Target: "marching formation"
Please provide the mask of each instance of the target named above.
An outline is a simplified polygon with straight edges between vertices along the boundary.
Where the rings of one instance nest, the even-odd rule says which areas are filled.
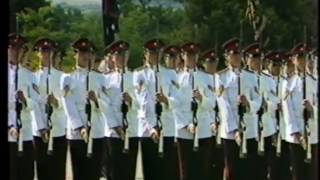
[[[72,44],[75,54],[76,68],[70,73],[64,73],[63,53],[56,42],[47,38],[40,39],[31,47],[27,45],[27,40],[19,34],[10,34],[8,50],[8,138],[10,149],[10,180],[33,180],[35,164],[38,180],[66,180],[66,156],[69,148],[71,159],[73,180],[99,180],[103,168],[108,180],[135,180],[138,149],[141,148],[143,176],[145,180],[284,180],[318,180],[317,170],[318,152],[318,99],[319,95],[317,71],[318,51],[310,48],[304,43],[299,43],[290,51],[272,50],[266,54],[259,43],[253,43],[242,49],[238,38],[232,38],[222,45],[226,68],[217,72],[219,61],[217,47],[201,52],[199,43],[187,42],[181,46],[166,45],[159,39],[152,39],[144,44],[144,65],[132,71],[128,67],[130,44],[120,39],[104,49],[104,58],[96,56],[94,43],[83,37]],[[41,62],[41,69],[32,68],[32,52],[36,52]]]

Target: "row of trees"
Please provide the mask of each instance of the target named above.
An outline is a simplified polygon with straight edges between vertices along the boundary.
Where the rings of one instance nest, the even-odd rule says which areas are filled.
[[[247,2],[243,0],[183,0],[169,0],[163,1],[168,3],[173,2],[178,3],[182,6],[173,7],[158,3],[157,4],[150,0],[140,0],[135,3],[131,0],[119,0],[121,14],[119,22],[120,26],[120,38],[129,42],[131,49],[129,66],[136,67],[142,64],[142,47],[145,41],[157,37],[162,39],[168,44],[181,44],[186,41],[195,41],[200,43],[203,50],[214,47],[217,43],[218,51],[221,52],[221,44],[228,39],[234,37],[239,37],[240,33],[240,22],[242,22],[242,44],[243,46],[253,42],[254,33],[245,16],[245,12],[247,7]],[[27,8],[20,9],[18,16],[18,22],[21,32],[33,42],[38,38],[47,36],[59,42],[62,49],[68,49],[73,41],[80,37],[87,37],[95,43],[99,50],[98,54],[103,55],[103,44],[102,11],[96,11],[83,14],[80,10],[69,7],[55,6],[48,4],[43,4],[43,7]],[[307,25],[308,43],[314,45],[315,35],[313,27],[313,21],[316,17],[312,13],[312,0],[272,0],[264,1],[260,0],[261,11],[268,19],[267,24],[262,36],[264,40],[268,40],[265,49],[281,48],[287,50],[291,48],[294,42],[304,41],[303,27]]]

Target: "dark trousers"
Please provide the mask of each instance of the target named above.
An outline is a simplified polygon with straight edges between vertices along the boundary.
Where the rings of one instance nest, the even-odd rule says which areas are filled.
[[[242,179],[251,180],[255,180],[259,179],[259,173],[258,168],[261,163],[259,162],[257,150],[258,150],[258,143],[255,138],[251,139],[247,139],[247,157],[242,159],[240,157],[240,169],[241,171],[240,176]],[[256,169],[254,172],[253,169]]]
[[[161,180],[163,172],[160,168],[160,162],[158,154],[158,148],[157,143],[153,142],[151,138],[139,138],[133,137],[135,138],[130,138],[129,143],[129,152],[123,156],[127,160],[126,165],[128,170],[127,175],[129,177],[128,180],[135,180],[136,164],[137,160],[138,146],[139,141],[141,141],[141,148],[142,162],[143,168],[144,180]]]
[[[300,144],[289,143],[289,148],[291,161],[292,171],[292,179],[295,180],[302,180],[306,179],[307,175],[306,170],[306,165],[304,161],[306,156],[306,152]]]
[[[319,179],[318,172],[318,165],[319,161],[318,156],[319,158],[318,144],[312,144],[311,147],[311,151],[312,155],[310,169],[310,180],[315,180]]]
[[[87,157],[87,168],[88,168],[87,172],[89,179],[87,180],[98,180],[100,179],[100,175],[103,162],[103,157],[105,153],[105,138],[94,138],[92,143],[92,155],[89,157]]]
[[[88,166],[87,150],[87,146],[85,142],[82,140],[69,140],[70,150],[72,167],[73,175],[73,179],[76,180],[89,180],[92,178],[87,176],[89,176]]]
[[[110,154],[110,147],[108,137],[105,137],[105,152],[103,158],[103,162],[101,170],[101,177],[104,177],[108,179],[113,180],[111,172],[112,164]]]
[[[18,168],[17,166],[18,162],[17,153],[17,149],[18,147],[16,142],[9,142],[9,162],[10,166],[9,164],[10,169],[9,170],[9,174],[10,180],[18,180],[18,176],[17,178],[18,172]]]
[[[220,180],[224,179],[223,178],[224,160],[223,148],[222,144],[218,146],[216,144],[216,138],[214,135],[211,139],[212,143],[211,154],[210,173],[210,175],[211,179]]]
[[[235,141],[236,140],[222,139],[222,142],[224,150],[224,166],[225,164],[224,171],[224,179],[227,180],[234,180],[238,179],[240,180],[239,171],[239,148]]]
[[[198,174],[197,175],[198,179],[209,180],[210,180],[210,174],[212,150],[212,139],[210,138],[202,138],[204,139],[199,139],[199,149],[196,153],[195,151],[196,161],[197,162],[195,162]]]
[[[48,148],[48,143],[44,143],[41,137],[34,136],[35,150],[36,165],[37,173],[38,180],[46,180],[50,179],[49,168],[49,161],[47,152]]]
[[[259,175],[259,179],[264,180],[276,180],[278,176],[278,173],[276,167],[276,147],[272,145],[273,136],[269,136],[264,138],[264,147],[265,151],[263,156],[259,156],[259,169],[260,167]]]
[[[18,163],[17,165],[18,169],[18,180],[22,179],[25,180],[33,180],[34,178],[34,152],[33,141],[24,141],[23,144],[23,153],[22,155],[18,155],[18,159],[17,157]]]
[[[280,157],[276,157],[276,169],[275,167],[276,173],[275,171],[276,178],[274,179],[279,180],[292,180],[292,177],[290,169],[290,158],[289,149],[289,145],[286,141],[282,140],[281,143],[281,152]]]
[[[49,162],[49,168],[50,178],[53,180],[65,180],[66,176],[66,165],[67,145],[67,141],[64,135],[60,137],[54,137],[53,140],[53,150],[52,154],[48,156]]]
[[[160,168],[164,168],[162,167],[160,167],[160,161],[158,151],[158,143],[156,143],[150,138],[140,138],[141,142],[141,151],[143,167],[144,180],[163,180],[162,176],[164,171]]]
[[[178,158],[177,145],[174,141],[174,137],[164,137],[163,142],[163,156],[164,157],[160,158],[161,163],[160,164],[160,168],[162,168],[164,173],[163,174],[162,179],[165,180],[179,180],[179,169]]]
[[[193,150],[193,140],[185,139],[178,138],[178,153],[180,169],[180,180],[194,180],[198,179],[197,176],[199,174],[197,171],[199,164],[196,164],[196,158],[195,153]]]
[[[110,176],[111,177],[107,179],[115,180],[119,180],[130,179],[130,175],[128,171],[127,160],[126,158],[127,156],[128,155],[123,153],[124,141],[118,138],[113,138],[109,137],[111,138],[107,138],[107,143],[106,143],[108,151],[107,159],[108,163],[107,167],[108,167],[107,171],[109,171]]]

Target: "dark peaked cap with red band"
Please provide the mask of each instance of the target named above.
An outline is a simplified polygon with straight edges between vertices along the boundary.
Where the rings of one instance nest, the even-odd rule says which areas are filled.
[[[122,40],[118,40],[120,41],[117,41],[110,45],[110,47],[108,48],[110,52],[110,53],[114,53],[116,52],[120,53],[128,50],[130,46],[131,45],[127,42]]]
[[[37,40],[33,48],[34,51],[47,50],[54,50],[58,47],[58,43],[57,43],[54,41],[48,38],[42,38],[38,40]]]
[[[213,62],[217,60],[218,60],[217,54],[216,53],[214,49],[210,49],[206,51],[205,51],[202,56],[201,59],[205,62]]]
[[[261,55],[261,53],[262,51],[259,43],[253,43],[249,45],[244,49],[244,53],[247,55],[252,56],[257,56]]]
[[[167,46],[164,50],[163,53],[165,54],[172,55],[172,56],[176,55],[180,52],[180,48],[178,46],[174,45],[169,45],[171,46]]]
[[[181,46],[181,51],[183,52],[194,53],[198,53],[200,50],[200,44],[192,42],[189,42],[185,43],[185,44]]]
[[[284,57],[284,53],[279,51],[270,51],[265,55],[265,59],[267,59],[273,62],[274,63],[282,63],[282,61]]]
[[[13,47],[20,48],[27,42],[26,38],[19,34],[13,33],[12,33],[8,35],[9,41],[9,47]]]
[[[165,44],[164,43],[162,40],[158,39],[152,39],[148,41],[144,44],[144,48],[149,50],[152,51],[158,51],[162,48],[163,48]]]
[[[307,45],[303,43],[299,43],[295,45],[292,49],[290,53],[293,55],[302,55],[309,52],[311,49],[306,46]]]
[[[240,42],[238,38],[233,38],[225,42],[222,46],[222,47],[224,51],[224,52],[229,54],[230,52],[230,54],[239,53],[239,48],[240,44],[239,44]]]
[[[75,50],[80,51],[94,51],[96,49],[93,43],[86,38],[81,38],[79,39],[72,44],[72,46]]]

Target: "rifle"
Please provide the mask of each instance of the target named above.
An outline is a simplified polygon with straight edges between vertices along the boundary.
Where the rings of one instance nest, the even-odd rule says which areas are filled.
[[[239,119],[239,123],[240,131],[242,135],[241,134],[240,151],[240,158],[246,158],[247,154],[247,143],[245,134],[246,128],[243,117],[245,112],[246,112],[246,107],[239,103],[238,109]],[[243,39],[242,25],[243,21],[240,21],[240,41],[239,43],[241,58],[243,57],[243,52],[241,48],[242,48],[242,37]],[[241,94],[241,77],[240,79],[241,73],[241,67],[239,68],[238,85],[238,95],[240,98]]]
[[[311,151],[310,136],[311,134],[309,124],[308,125],[309,121],[310,114],[308,111],[306,107],[305,107],[303,111],[303,116],[305,124],[305,128],[304,139],[306,139],[306,141],[304,147],[307,152],[307,155],[305,160],[303,160],[307,163],[311,163],[311,155],[312,157]],[[303,87],[303,99],[307,99],[307,90],[306,77],[307,75],[306,70],[306,66],[304,66],[304,70]],[[307,44],[307,28],[305,24],[304,29],[304,42],[305,50],[303,53],[303,57],[306,58],[307,58],[306,52]]]
[[[219,109],[217,101],[216,100],[216,105],[214,109],[215,113],[215,118],[216,134],[216,146],[219,147],[221,146],[221,140],[219,128],[220,128],[219,114]],[[218,31],[216,31],[215,36],[216,36],[215,39],[216,39],[215,46],[215,52],[217,55],[217,61],[218,59],[218,42],[217,44],[218,39],[217,41],[218,35],[217,37]],[[214,78],[214,75],[213,76]]]
[[[262,134],[263,128],[263,126],[262,117],[264,113],[265,112],[267,111],[266,102],[263,91],[261,91],[261,72],[259,72],[258,79],[258,87],[259,91],[261,94],[262,98],[262,102],[260,107],[257,113],[258,117],[258,150],[258,154],[261,156],[263,156],[265,151],[264,144],[264,138]],[[261,31],[260,38],[260,48],[262,48],[262,33]],[[260,71],[262,71],[262,62],[260,65]],[[262,57],[261,55],[261,60],[263,60]]]
[[[53,151],[53,135],[51,131],[52,131],[52,125],[51,116],[53,112],[53,108],[49,102],[47,102],[45,107],[45,111],[47,115],[47,120],[49,131],[49,138],[47,154],[50,155],[52,155]],[[46,92],[48,98],[49,96],[50,92],[50,85],[49,80],[50,82],[51,68],[51,58],[52,56],[49,57],[48,72],[46,80]],[[51,93],[52,95],[52,92]]]
[[[160,157],[163,157],[163,139],[164,137],[162,129],[161,115],[162,111],[162,106],[159,100],[157,100],[155,107],[157,120],[157,124],[159,132],[159,138],[158,153]],[[160,89],[158,82],[159,84],[158,74],[159,76],[159,56],[157,59],[156,69],[155,78],[155,89],[157,94],[159,94],[159,87]],[[160,52],[161,54],[161,51]]]
[[[125,101],[123,98],[121,106],[122,116],[122,121],[125,138],[124,141],[124,146],[123,153],[128,153],[129,151],[129,135],[127,131],[128,125],[127,116],[128,110],[128,106]],[[123,64],[121,76],[121,94],[125,93],[124,92],[124,82],[125,66],[124,60],[123,59]]]
[[[18,154],[20,157],[23,153],[23,139],[21,130],[22,128],[21,116],[21,112],[23,107],[22,103],[18,98],[18,96],[16,96],[15,111],[16,109],[16,123],[18,134],[18,140],[17,138],[18,144]],[[18,90],[18,81],[19,63],[19,59],[17,61],[15,72],[15,92],[19,91]],[[19,56],[17,57],[19,58]]]
[[[88,96],[87,101],[85,106],[85,110],[87,115],[87,125],[88,129],[89,137],[87,141],[88,145],[87,146],[87,157],[91,157],[92,155],[93,143],[91,127],[91,111],[92,113],[91,107],[91,103],[89,98]],[[92,59],[90,57],[88,64],[88,70],[86,80],[86,89],[88,93],[90,91],[89,86],[90,84],[89,79],[91,68],[91,63]],[[96,106],[98,106],[97,103]]]
[[[276,146],[276,153],[277,157],[280,157],[281,155],[281,144],[282,138],[281,140],[280,125],[280,119],[281,113],[279,109],[277,107],[276,112],[276,117],[278,129],[277,135]],[[281,101],[281,92],[279,91],[280,85],[280,73],[277,79],[277,87],[276,91],[277,91],[276,93],[277,95],[280,99]]]

